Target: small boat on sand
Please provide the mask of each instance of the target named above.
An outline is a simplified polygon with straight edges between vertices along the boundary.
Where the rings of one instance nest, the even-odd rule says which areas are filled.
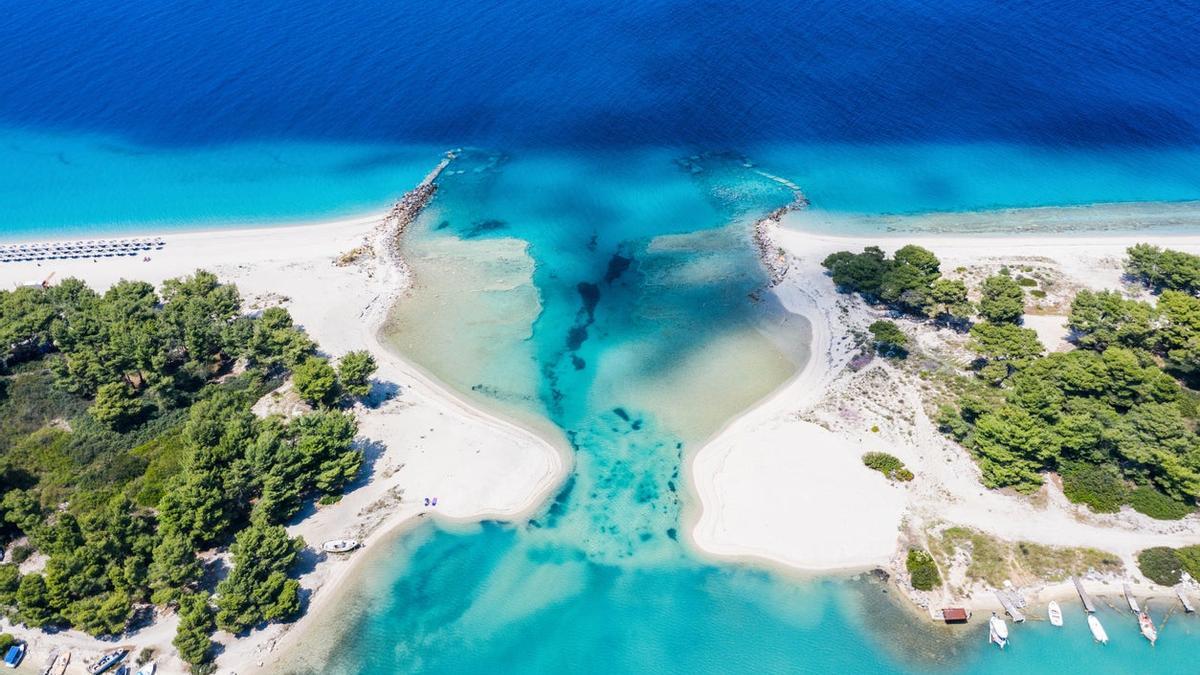
[[[140,668],[134,675],[155,675],[157,667],[156,662],[151,661]]]
[[[989,643],[997,644],[1002,649],[1006,646],[1008,639],[1008,629],[1004,620],[993,613],[989,621]]]
[[[1095,640],[1102,644],[1107,644],[1108,640],[1107,633],[1096,616],[1089,614],[1087,619],[1090,630]]]
[[[1059,605],[1056,601],[1050,601],[1048,605],[1048,614],[1050,622],[1053,626],[1060,627],[1063,625],[1063,617],[1061,609]]]
[[[1157,632],[1149,615],[1145,611],[1141,611],[1138,616],[1139,626],[1142,634],[1153,646],[1157,639]]]
[[[46,667],[42,672],[42,675],[64,675],[71,659],[71,654],[68,650],[67,652],[52,652],[50,661]]]
[[[19,643],[9,647],[3,658],[3,663],[6,667],[15,669],[21,662],[25,655],[27,647],[25,643]]]
[[[130,650],[123,648],[119,648],[106,653],[94,664],[86,669],[90,675],[97,675],[108,670],[124,659]]]
[[[345,539],[341,540],[333,540],[325,542],[320,546],[322,550],[329,553],[343,553],[351,551],[355,549],[359,546],[359,541],[352,539]]]

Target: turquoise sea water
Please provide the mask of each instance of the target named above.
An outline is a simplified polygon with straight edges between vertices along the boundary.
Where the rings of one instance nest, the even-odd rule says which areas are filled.
[[[840,216],[1200,198],[1200,10],[1179,0],[1076,3],[904,0],[869,3],[828,0],[697,3],[690,0],[447,2],[224,0],[205,2],[45,0],[6,4],[0,27],[0,240],[314,220],[378,209],[409,188],[449,148],[473,145],[405,243],[422,286],[392,317],[387,336],[395,348],[481,404],[553,432],[574,447],[578,466],[560,494],[532,522],[442,531],[430,526],[377,549],[342,612],[299,659],[316,672],[944,672],[1196,672],[1197,619],[1174,615],[1151,650],[1127,617],[1105,613],[1112,645],[1092,646],[1077,610],[1062,632],[1039,623],[1016,627],[1009,651],[988,650],[980,626],[950,631],[913,620],[875,585],[844,579],[799,581],[757,569],[699,561],[680,540],[688,498],[680,463],[706,434],[787,377],[805,357],[806,325],[783,315],[755,290],[762,280],[747,239],[746,222],[792,197],[755,167],[795,180],[812,200],[818,227],[869,229],[880,225]]]

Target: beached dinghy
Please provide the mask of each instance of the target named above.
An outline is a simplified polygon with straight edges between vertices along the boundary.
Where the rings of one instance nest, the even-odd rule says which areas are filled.
[[[94,664],[86,670],[92,675],[97,675],[110,669],[122,660],[130,651],[124,648],[119,648],[105,654]]]
[[[997,644],[1002,649],[1006,646],[1008,639],[1008,629],[1004,620],[993,613],[989,621],[989,643]]]
[[[52,651],[51,656],[47,665],[43,670],[41,675],[64,675],[72,657],[70,651],[60,653],[56,651]]]
[[[140,668],[134,675],[155,675],[157,666],[155,661],[151,661]]]
[[[19,643],[9,647],[3,658],[3,663],[6,667],[15,669],[21,662],[25,655],[27,647],[25,643]]]
[[[1051,601],[1048,605],[1048,614],[1050,622],[1053,626],[1060,627],[1063,625],[1063,617],[1061,609],[1059,605],[1056,601]]]
[[[330,553],[342,553],[351,551],[357,548],[359,544],[358,540],[348,539],[342,540],[332,540],[323,543],[321,547],[323,551]]]
[[[1153,646],[1155,644],[1157,637],[1157,632],[1149,615],[1144,611],[1138,615],[1139,626],[1142,634]]]
[[[1107,633],[1096,616],[1089,614],[1087,619],[1089,627],[1094,638],[1098,643],[1107,644],[1108,640]]]

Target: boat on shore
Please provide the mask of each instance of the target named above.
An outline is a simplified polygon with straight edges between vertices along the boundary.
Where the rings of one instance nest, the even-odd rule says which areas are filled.
[[[1141,611],[1138,616],[1139,627],[1142,634],[1153,646],[1156,642],[1157,638],[1157,630],[1147,612]]]
[[[333,540],[325,542],[321,545],[322,551],[329,553],[343,553],[352,551],[359,547],[359,541],[352,539],[343,539],[341,540]]]
[[[6,667],[15,669],[21,662],[25,655],[27,647],[25,643],[22,642],[9,647],[3,658],[3,663]]]
[[[52,651],[47,666],[42,670],[42,675],[64,675],[71,659],[71,652],[62,652]]]
[[[1008,630],[1007,625],[1003,619],[993,613],[989,621],[989,644],[997,644],[1002,650],[1008,642]]]
[[[1102,644],[1108,644],[1108,637],[1106,632],[1099,620],[1096,616],[1089,614],[1087,620],[1091,632],[1095,640]]]
[[[1050,601],[1048,605],[1048,615],[1050,622],[1053,626],[1060,627],[1063,625],[1063,617],[1061,609],[1059,605],[1056,601]]]
[[[155,675],[157,667],[156,662],[151,661],[141,667],[134,675]]]
[[[125,648],[119,648],[106,653],[93,665],[87,668],[87,672],[91,675],[97,675],[108,670],[123,660],[130,651]]]

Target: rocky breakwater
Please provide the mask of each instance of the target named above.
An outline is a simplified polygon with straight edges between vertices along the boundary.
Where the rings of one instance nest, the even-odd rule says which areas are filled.
[[[755,224],[753,231],[753,240],[760,260],[768,274],[767,288],[771,288],[781,283],[788,271],[790,262],[785,250],[775,243],[772,230],[787,213],[805,208],[810,204],[808,200],[797,185],[771,175],[770,177],[784,184],[792,190],[794,198],[788,205],[776,209]]]

